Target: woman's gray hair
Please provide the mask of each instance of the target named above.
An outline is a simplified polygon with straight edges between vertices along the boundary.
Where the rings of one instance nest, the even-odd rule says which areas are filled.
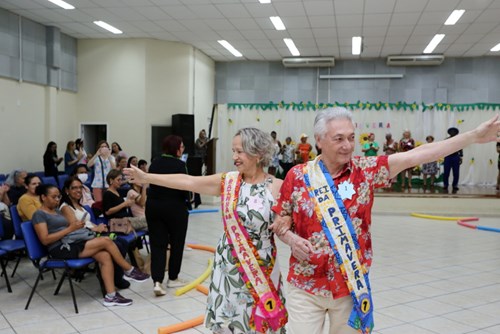
[[[326,134],[328,130],[327,131],[327,126],[330,121],[335,120],[342,119],[346,119],[352,122],[352,112],[343,107],[333,107],[322,110],[318,113],[315,118],[314,127],[314,133],[315,137],[323,138]]]
[[[14,169],[16,170],[12,170],[10,174],[8,176],[5,182],[7,184],[10,186],[14,186],[16,182],[16,178],[22,173],[26,173],[26,170],[22,169]]]
[[[260,158],[259,162],[263,167],[268,166],[270,162],[275,149],[274,145],[273,140],[270,134],[256,128],[249,127],[245,128],[239,129],[235,135],[241,137],[243,151],[251,156],[255,156]]]

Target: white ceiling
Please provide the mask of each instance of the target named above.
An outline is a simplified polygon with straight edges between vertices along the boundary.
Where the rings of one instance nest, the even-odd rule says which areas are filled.
[[[61,9],[45,0],[0,0],[0,7],[46,25],[59,27],[62,32],[79,39],[88,38],[150,38],[187,43],[196,47],[216,61],[229,61],[242,59],[234,57],[216,41],[223,38],[231,43],[248,60],[277,60],[291,56],[282,38],[292,38],[302,56],[332,56],[343,59],[376,58],[396,54],[420,54],[436,32],[447,35],[434,52],[453,57],[500,55],[489,50],[500,42],[500,0],[272,0],[272,4],[261,4],[256,0],[65,0],[77,8],[73,10]],[[360,57],[351,55],[351,36],[364,36],[364,50]],[[453,9],[466,9],[465,13],[455,26],[444,26],[444,22]],[[114,35],[93,24],[94,20],[102,20],[123,31],[123,35]],[[288,30],[276,31],[268,17],[277,15],[281,17]]]

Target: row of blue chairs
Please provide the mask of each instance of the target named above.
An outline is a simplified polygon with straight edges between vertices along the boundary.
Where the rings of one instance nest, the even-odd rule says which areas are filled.
[[[38,176],[44,185],[45,184],[52,184],[59,187],[60,186],[61,188],[68,177],[68,175],[64,174],[59,174],[57,177],[57,181],[54,176],[45,176],[44,172],[43,171],[35,172],[33,173]],[[0,174],[0,184],[3,184],[6,180],[8,176],[8,175],[4,174]]]

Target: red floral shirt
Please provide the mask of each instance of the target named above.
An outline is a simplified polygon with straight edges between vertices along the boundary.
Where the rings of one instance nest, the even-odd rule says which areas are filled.
[[[314,203],[310,198],[304,181],[303,164],[294,166],[287,175],[281,188],[279,197],[273,211],[282,215],[292,215],[293,229],[296,234],[310,241],[315,251],[308,261],[299,261],[291,255],[288,279],[289,283],[312,294],[325,297],[340,298],[349,295],[349,291],[329,243],[314,211]],[[379,156],[377,157],[353,157],[338,177],[334,180],[337,187],[342,182],[347,181],[353,184],[355,192],[350,199],[344,199],[343,202],[349,213],[358,238],[361,251],[360,261],[369,269],[372,261],[372,249],[370,229],[371,225],[371,211],[374,197],[373,189],[390,185],[388,156]]]

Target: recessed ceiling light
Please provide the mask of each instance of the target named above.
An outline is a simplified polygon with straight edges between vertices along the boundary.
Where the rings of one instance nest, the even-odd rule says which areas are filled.
[[[270,19],[274,26],[276,30],[286,30],[286,28],[284,24],[279,16],[271,16]]]
[[[447,25],[455,25],[457,22],[461,17],[464,14],[465,10],[461,9],[459,10],[454,10],[447,19],[444,24]]]
[[[101,27],[102,28],[111,32],[114,34],[120,34],[124,33],[120,30],[114,27],[103,21],[94,21],[93,23]]]
[[[489,50],[492,52],[496,52],[500,51],[500,43],[498,44],[491,49]]]
[[[271,3],[271,0],[260,0],[258,1],[262,4],[267,4]]]
[[[75,9],[75,7],[68,3],[62,0],[47,0],[50,2],[64,9]]]
[[[292,39],[288,38],[284,38],[283,40],[287,46],[290,52],[293,56],[300,56],[300,53],[296,47]]]
[[[424,50],[423,53],[429,54],[427,53],[432,53],[437,46],[442,40],[445,36],[445,34],[436,34]]]
[[[225,40],[218,40],[218,43],[222,45],[225,48],[232,54],[236,57],[242,57],[242,54],[233,47],[230,43]]]
[[[355,55],[359,55],[361,54],[362,42],[362,37],[358,36],[354,36],[353,38],[352,36],[352,54]]]

